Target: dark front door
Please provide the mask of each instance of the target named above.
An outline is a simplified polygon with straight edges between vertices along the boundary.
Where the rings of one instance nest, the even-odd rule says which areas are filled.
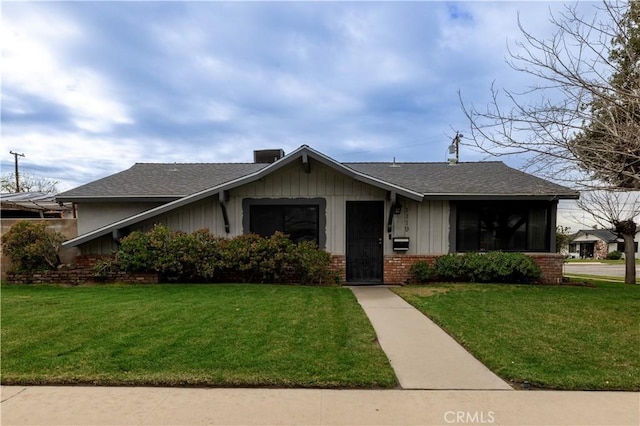
[[[384,201],[369,201],[363,202],[353,201],[346,204],[346,278],[349,283],[381,283],[383,279],[383,242],[384,220]]]

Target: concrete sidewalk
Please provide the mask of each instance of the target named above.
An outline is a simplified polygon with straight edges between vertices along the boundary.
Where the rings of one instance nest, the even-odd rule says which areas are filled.
[[[312,425],[436,425],[461,424],[540,425],[639,425],[640,397],[639,393],[617,392],[496,391],[423,391],[401,390],[330,390],[308,389],[219,389],[96,387],[44,387],[2,386],[0,392],[2,401],[0,405],[2,425]]]
[[[510,386],[481,363],[432,321],[386,287],[350,287],[369,318],[376,332],[380,344],[389,359],[402,387],[406,389],[477,390],[511,390]]]

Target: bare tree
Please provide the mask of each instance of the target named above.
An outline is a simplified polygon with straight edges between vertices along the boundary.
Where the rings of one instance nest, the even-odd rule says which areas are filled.
[[[583,193],[577,203],[580,208],[591,214],[599,226],[605,229],[612,229],[615,234],[624,241],[625,266],[625,283],[636,284],[635,251],[634,239],[638,228],[635,222],[640,215],[640,194],[636,191],[589,191]]]
[[[54,194],[58,192],[57,186],[60,181],[20,173],[20,186],[19,188],[20,192],[41,192]],[[0,189],[2,192],[17,193],[15,175],[12,173],[0,175]]]
[[[534,85],[517,91],[491,87],[491,100],[486,108],[479,109],[472,105],[466,105],[460,94],[461,105],[471,124],[471,143],[492,156],[523,154],[528,158],[525,168],[534,173],[581,188],[640,189],[640,29],[639,22],[640,2],[605,1],[599,8],[594,18],[588,19],[582,15],[578,4],[566,6],[560,14],[551,14],[550,20],[556,31],[547,39],[536,36],[519,24],[523,40],[510,47],[507,61],[513,70],[532,77]]]
[[[537,37],[518,21],[523,40],[510,47],[507,62],[514,71],[531,77],[534,84],[518,91],[491,87],[490,102],[486,108],[479,109],[472,105],[466,105],[460,95],[462,107],[470,122],[472,137],[469,142],[492,156],[524,155],[528,160],[524,167],[534,173],[584,189],[601,189],[605,191],[586,193],[578,205],[593,215],[602,228],[613,229],[625,242],[626,271],[625,282],[635,283],[634,239],[637,227],[635,219],[638,214],[638,201],[631,203],[632,193],[623,191],[640,190],[640,1],[606,0],[597,7],[594,18],[585,18],[578,3],[565,6],[561,13],[549,16],[555,30],[550,38]]]

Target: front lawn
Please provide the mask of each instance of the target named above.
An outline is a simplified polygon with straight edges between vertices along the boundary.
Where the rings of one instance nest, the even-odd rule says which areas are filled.
[[[601,282],[596,282],[595,287],[474,284],[443,284],[397,288],[396,292],[436,322],[487,366],[506,380],[518,385],[528,381],[532,387],[577,390],[640,390],[640,286]]]
[[[186,385],[213,386],[354,387],[395,387],[397,381],[385,355],[377,345],[374,331],[349,289],[333,287],[305,287],[258,285],[116,285],[74,287],[24,285],[2,287],[2,329],[1,366],[3,384]]]

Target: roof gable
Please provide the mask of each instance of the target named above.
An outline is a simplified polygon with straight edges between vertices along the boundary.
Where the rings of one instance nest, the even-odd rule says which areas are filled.
[[[587,242],[600,240],[608,243],[616,241],[620,238],[611,230],[605,229],[590,229],[586,230],[579,230],[572,240],[572,241],[579,241]]]

